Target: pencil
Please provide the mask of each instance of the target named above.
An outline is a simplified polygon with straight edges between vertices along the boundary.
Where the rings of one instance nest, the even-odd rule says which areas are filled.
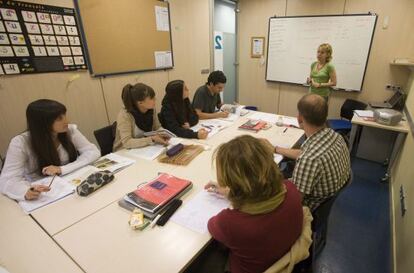
[[[56,176],[56,174],[55,174],[52,179],[48,186],[50,188]]]

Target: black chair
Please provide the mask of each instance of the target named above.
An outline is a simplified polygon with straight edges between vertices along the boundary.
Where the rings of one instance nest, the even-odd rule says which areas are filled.
[[[97,141],[101,151],[101,155],[103,156],[112,152],[113,150],[113,143],[115,139],[116,126],[116,122],[113,123],[113,124],[94,131],[94,135]]]
[[[353,174],[351,169],[350,176],[346,184],[333,196],[327,199],[316,208],[312,213],[313,218],[312,225],[312,245],[310,249],[310,254],[308,258],[301,262],[296,265],[293,273],[312,273],[314,263],[316,259],[322,251],[326,244],[326,238],[328,230],[328,222],[331,209],[335,201],[341,192],[348,186],[352,183],[353,178]]]
[[[326,244],[326,238],[328,230],[328,222],[331,209],[335,201],[340,194],[344,189],[352,183],[353,177],[352,170],[350,176],[347,183],[333,196],[327,199],[315,209],[312,213],[314,219],[312,223],[313,236],[312,234],[313,239],[312,254],[314,259],[320,254]]]
[[[354,112],[354,110],[362,110],[366,109],[367,105],[367,104],[356,100],[350,99],[346,99],[343,104],[341,108],[340,113],[341,119],[330,119],[327,121],[330,128],[331,128],[335,131],[343,135],[345,135],[349,133],[352,127],[351,120],[353,116]]]

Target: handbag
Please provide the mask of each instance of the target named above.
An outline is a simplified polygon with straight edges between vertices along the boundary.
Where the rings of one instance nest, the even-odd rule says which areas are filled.
[[[103,170],[105,171],[100,171],[93,173],[90,175],[83,181],[77,186],[76,190],[79,196],[87,196],[98,189],[112,181],[114,178],[114,174],[107,170]]]

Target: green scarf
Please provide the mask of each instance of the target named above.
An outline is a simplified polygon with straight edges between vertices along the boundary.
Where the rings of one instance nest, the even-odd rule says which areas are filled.
[[[271,198],[264,201],[253,203],[243,204],[240,208],[239,210],[245,213],[251,214],[253,215],[260,214],[264,214],[272,211],[275,209],[284,201],[286,192],[286,188],[284,184],[282,184],[282,187],[280,192]]]

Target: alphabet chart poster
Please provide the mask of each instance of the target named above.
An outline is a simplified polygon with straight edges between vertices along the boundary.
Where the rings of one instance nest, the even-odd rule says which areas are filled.
[[[68,71],[82,69],[87,69],[86,62],[84,56],[82,42],[75,15],[75,9],[7,0],[0,0],[0,75],[23,74],[41,73],[48,72]]]

